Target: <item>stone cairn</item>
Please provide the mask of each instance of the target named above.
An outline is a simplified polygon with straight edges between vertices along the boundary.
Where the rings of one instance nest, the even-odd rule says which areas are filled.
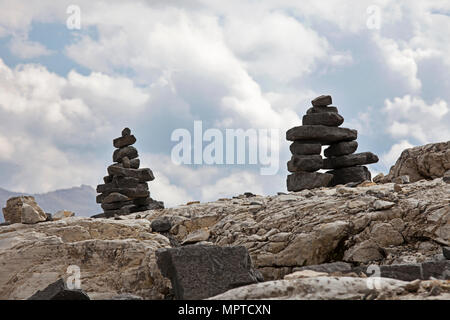
[[[122,132],[122,136],[113,140],[113,144],[116,149],[113,154],[113,164],[107,168],[108,176],[104,177],[104,184],[97,185],[97,192],[101,194],[97,196],[96,202],[101,204],[105,217],[113,217],[116,215],[126,215],[132,213],[155,209],[159,209],[164,208],[164,203],[151,199],[147,182],[154,180],[153,172],[148,168],[139,169],[140,163],[137,149],[132,146],[137,140],[129,128],[125,128]]]
[[[288,130],[286,134],[286,139],[293,142],[290,147],[292,157],[287,166],[290,173],[287,178],[287,191],[297,191],[341,184],[346,184],[352,182],[356,183],[371,179],[370,171],[364,165],[378,162],[378,158],[375,154],[368,152],[354,154],[358,146],[357,140],[357,130],[338,127],[344,122],[344,118],[338,113],[338,109],[332,105],[332,98],[328,95],[323,95],[312,100],[313,107],[307,110],[307,114],[303,116],[302,125]],[[322,145],[330,145],[324,151],[325,159],[321,157]],[[324,173],[316,172],[321,169],[332,169]]]

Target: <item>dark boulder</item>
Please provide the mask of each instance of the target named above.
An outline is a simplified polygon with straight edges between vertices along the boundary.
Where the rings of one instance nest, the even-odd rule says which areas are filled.
[[[378,162],[378,157],[374,154],[370,152],[365,152],[363,153],[353,154],[341,156],[337,157],[327,158],[323,160],[323,169],[336,169],[356,166],[361,165],[369,164]]]
[[[295,172],[302,171],[313,172],[318,170],[322,168],[323,164],[323,160],[321,156],[319,155],[294,155],[290,158],[292,159],[287,163],[287,167],[289,172]]]
[[[331,127],[320,125],[307,125],[303,126],[299,126],[289,129],[286,133],[286,138],[288,141],[303,140],[313,140],[317,143],[326,144],[330,144],[342,141],[349,141],[356,140],[357,136],[357,131],[352,129],[337,127]]]
[[[330,182],[329,186],[344,185],[351,182],[362,182],[367,180],[371,180],[371,176],[370,172],[367,167],[363,166],[354,166],[356,167],[351,167],[338,169],[326,172],[333,175],[333,177]]]
[[[323,146],[319,143],[320,144],[314,143],[316,144],[310,143],[304,143],[300,141],[294,141],[290,146],[290,150],[292,154],[297,155],[316,155],[314,154],[320,155],[322,147]]]
[[[302,120],[302,124],[305,125],[320,125],[336,127],[340,126],[344,121],[343,117],[337,113],[328,112],[326,113],[315,113],[304,115]]]
[[[330,145],[329,147],[324,150],[324,153],[325,157],[332,157],[337,156],[348,155],[354,153],[357,149],[358,145],[357,141],[349,141],[347,142],[341,142],[334,144]]]
[[[292,174],[288,175],[287,180],[287,190],[294,192],[300,191],[306,189],[312,189],[320,187],[324,187],[328,185],[332,179],[333,175],[327,173],[311,172],[297,172]]]
[[[202,245],[189,245],[181,247],[168,249],[160,249],[156,251],[157,263],[163,275],[171,280],[172,286],[176,299],[189,300],[196,300],[203,299],[214,296],[234,288],[251,284],[256,283],[263,280],[261,274],[257,271],[253,269],[251,259],[246,248],[242,246],[229,247],[225,247]]]
[[[63,279],[59,279],[44,289],[36,292],[35,294],[28,298],[28,300],[90,300],[89,296],[82,290],[74,289],[68,289],[66,283]]]

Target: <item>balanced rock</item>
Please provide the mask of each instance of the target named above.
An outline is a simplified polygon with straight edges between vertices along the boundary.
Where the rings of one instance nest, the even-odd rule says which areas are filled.
[[[157,263],[163,275],[170,279],[176,299],[183,300],[196,300],[208,298],[240,286],[256,283],[263,280],[261,274],[257,271],[253,269],[251,259],[246,248],[242,246],[229,247],[224,247],[204,245],[188,245],[182,247],[167,249],[160,249],[156,251]]]
[[[303,116],[302,124],[305,125],[320,125],[337,127],[341,125],[344,121],[343,117],[337,113],[327,112],[323,112],[325,113],[316,113],[308,114]]]
[[[289,129],[286,133],[286,138],[288,141],[303,140],[314,140],[322,144],[330,144],[343,141],[349,141],[356,140],[357,136],[357,131],[352,129],[337,127],[331,127],[320,125],[306,125],[304,126],[300,126]]]
[[[318,170],[322,168],[323,164],[323,160],[321,156],[319,155],[293,155],[287,165],[289,173],[290,172],[295,172],[302,171],[313,172]]]
[[[121,162],[124,157],[126,157],[129,159],[133,159],[138,157],[138,153],[136,149],[135,148],[131,146],[127,146],[119,149],[116,149],[113,154],[113,161],[116,162]]]
[[[108,167],[108,174],[111,175],[118,176],[135,178],[137,179],[141,182],[152,181],[155,179],[152,171],[148,168],[139,169],[125,168],[116,165],[112,165]]]
[[[357,141],[343,141],[345,142],[341,142],[330,145],[329,147],[324,150],[324,153],[325,157],[333,157],[338,156],[347,155],[351,154],[355,152],[358,146],[358,145]]]
[[[340,168],[349,167],[374,163],[378,162],[378,157],[374,154],[370,152],[365,152],[363,153],[347,155],[336,157],[327,158],[323,160],[323,169],[336,169]]]
[[[136,141],[136,139],[134,135],[125,135],[127,136],[120,137],[113,140],[113,143],[114,147],[119,148],[127,147],[128,146],[133,145]]]
[[[350,182],[361,182],[367,180],[371,180],[371,176],[370,172],[367,167],[363,166],[353,166],[355,167],[350,167],[333,170],[326,172],[332,175],[332,178],[328,186],[335,186],[340,184],[344,185]]]
[[[288,175],[287,180],[287,190],[294,192],[300,191],[306,189],[312,189],[320,187],[324,187],[328,185],[333,178],[333,175],[328,173],[308,172],[297,172],[292,174]]]
[[[315,107],[322,106],[327,106],[332,104],[332,97],[329,95],[322,95],[316,98],[311,101],[313,106]]]
[[[100,193],[95,200],[100,204],[105,213],[94,216],[97,217],[113,217],[116,219],[122,219],[118,215],[126,215],[131,213],[164,208],[164,203],[151,199],[147,182],[155,179],[152,171],[148,168],[139,169],[140,161],[138,158],[138,151],[132,146],[137,140],[128,127],[122,130],[122,136],[113,140],[113,145],[117,148],[113,154],[113,161],[116,162],[107,168],[108,176],[103,178],[104,184],[97,185],[97,192]]]
[[[319,106],[315,107],[312,107],[308,109],[306,113],[307,115],[311,114],[320,113],[327,113],[331,112],[334,113],[338,113],[338,111],[337,107],[333,106]]]
[[[294,141],[290,146],[290,150],[292,154],[297,155],[320,155],[322,147],[323,146],[319,143],[313,144],[315,143],[304,143],[301,141]]]

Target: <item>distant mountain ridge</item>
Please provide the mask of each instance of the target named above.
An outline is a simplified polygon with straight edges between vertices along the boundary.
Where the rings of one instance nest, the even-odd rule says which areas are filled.
[[[37,203],[45,212],[54,213],[60,210],[67,210],[75,212],[76,216],[90,216],[102,212],[101,207],[96,202],[96,191],[90,186],[86,185],[82,185],[79,187],[74,187],[67,189],[62,189],[42,194],[31,194],[14,192],[1,188],[0,189],[0,204],[2,208],[6,206],[6,202],[9,198],[22,195],[30,195],[35,197]],[[0,215],[0,222],[4,221],[3,212]]]

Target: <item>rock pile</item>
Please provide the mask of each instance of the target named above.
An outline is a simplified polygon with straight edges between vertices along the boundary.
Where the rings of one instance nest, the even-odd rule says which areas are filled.
[[[7,200],[6,207],[2,209],[4,217],[6,223],[16,223],[33,224],[46,221],[48,218],[47,214],[42,210],[36,202],[34,197],[30,196],[21,196],[17,197],[13,197]]]
[[[331,106],[332,98],[328,95],[323,95],[312,100],[312,106],[303,117],[302,126],[292,128],[286,132],[286,139],[293,142],[290,147],[292,158],[287,164],[288,170],[291,174],[287,178],[287,191],[298,191],[327,186],[334,186],[351,182],[359,182],[372,179],[368,168],[362,165],[378,162],[378,157],[370,152],[354,154],[358,146],[356,140],[358,131],[350,129],[338,127],[344,122],[344,118],[338,113],[337,107]],[[322,145],[330,146],[324,150],[325,159],[321,157]],[[316,172],[321,169],[332,169],[325,173]]]
[[[164,208],[164,203],[151,199],[147,182],[154,180],[153,172],[148,168],[139,169],[140,163],[138,156],[138,151],[132,145],[137,141],[129,128],[125,128],[122,132],[122,136],[113,140],[113,144],[116,149],[113,154],[113,161],[116,162],[107,168],[108,176],[104,176],[104,184],[97,185],[97,192],[101,194],[97,196],[97,203],[100,203],[106,217],[112,217],[115,215],[122,215],[154,209]]]

